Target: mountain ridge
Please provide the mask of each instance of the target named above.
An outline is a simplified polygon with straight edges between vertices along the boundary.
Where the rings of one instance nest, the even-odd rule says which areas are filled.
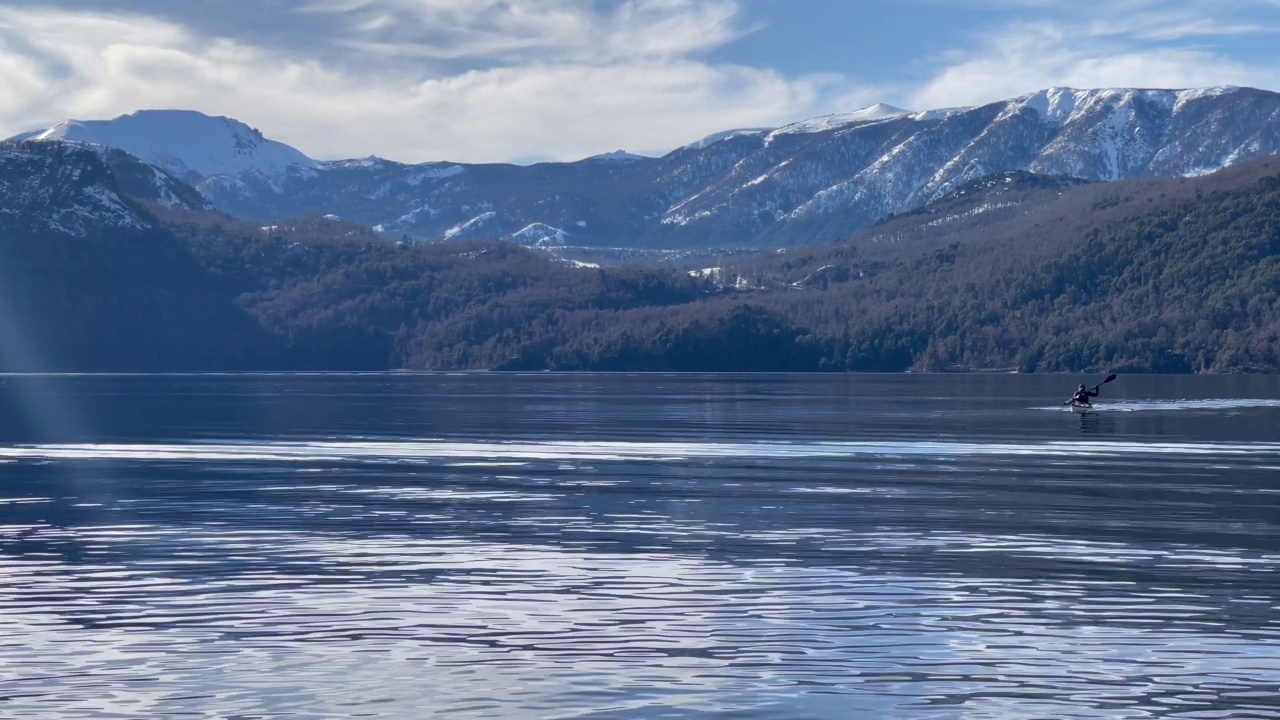
[[[1280,94],[1233,86],[1181,90],[1051,88],[980,106],[914,112],[884,105],[762,129],[730,130],[684,145],[656,159],[617,151],[575,161],[532,164],[404,163],[374,157],[318,162],[232,119],[203,116],[189,111],[142,111],[110,121],[64,123],[42,132],[24,134],[25,139],[117,142],[113,145],[190,182],[213,207],[254,221],[326,213],[369,225],[391,235],[430,243],[465,236],[522,242],[534,224],[563,231],[566,245],[623,247],[802,246],[835,240],[881,220],[923,206],[974,179],[1015,170],[1102,182],[1136,177],[1199,175],[1280,151]],[[181,123],[199,125],[191,158],[172,146],[182,133],[152,133],[170,146],[141,145],[135,126],[159,123],[156,113],[180,112]]]

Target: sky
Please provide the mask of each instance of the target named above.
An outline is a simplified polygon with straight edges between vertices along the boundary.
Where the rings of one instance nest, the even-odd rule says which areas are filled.
[[[981,105],[1052,87],[1198,87],[1236,85],[1280,91],[1280,0],[8,0],[0,6],[0,138],[70,119],[106,119],[143,109],[186,109],[238,119],[320,161],[374,155],[404,162],[528,162],[577,159],[616,150],[656,156],[715,132],[739,128],[770,127],[883,102],[910,110]]]

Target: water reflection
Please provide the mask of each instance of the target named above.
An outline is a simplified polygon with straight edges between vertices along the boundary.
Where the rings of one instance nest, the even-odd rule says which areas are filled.
[[[959,384],[988,400],[955,409],[929,377],[842,386],[832,379],[424,378],[269,377],[81,381],[69,401],[84,403],[87,389],[133,399],[151,382],[195,405],[181,416],[172,397],[159,406],[170,421],[161,434],[146,416],[91,437],[31,438],[12,426],[0,456],[0,687],[8,716],[124,716],[481,717],[1032,718],[1280,717],[1280,498],[1274,482],[1280,443],[1256,436],[1259,423],[1277,425],[1275,407],[1196,408],[1194,423],[1159,410],[1088,417],[1038,411],[1032,385],[993,399],[981,380]],[[244,397],[259,382],[259,397],[326,397],[333,407],[317,418],[312,400],[302,401],[291,424],[287,402],[270,419],[210,434],[199,409]],[[389,399],[431,385],[404,405],[399,419],[387,419]]]

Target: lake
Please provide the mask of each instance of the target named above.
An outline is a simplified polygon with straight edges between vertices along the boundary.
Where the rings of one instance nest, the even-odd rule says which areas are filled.
[[[5,717],[382,718],[1280,718],[1280,377],[1124,376],[1103,387],[1097,411],[1075,415],[1061,404],[1085,377],[1006,375],[747,375],[405,374],[0,376],[0,711]]]

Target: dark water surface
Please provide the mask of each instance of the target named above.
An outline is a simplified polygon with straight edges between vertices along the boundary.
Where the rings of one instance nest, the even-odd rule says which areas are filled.
[[[1125,377],[1105,387],[1098,411],[1078,416],[1058,405],[1082,377],[932,376],[386,375],[6,376],[0,383],[0,717],[587,718],[1280,718],[1280,377]]]

